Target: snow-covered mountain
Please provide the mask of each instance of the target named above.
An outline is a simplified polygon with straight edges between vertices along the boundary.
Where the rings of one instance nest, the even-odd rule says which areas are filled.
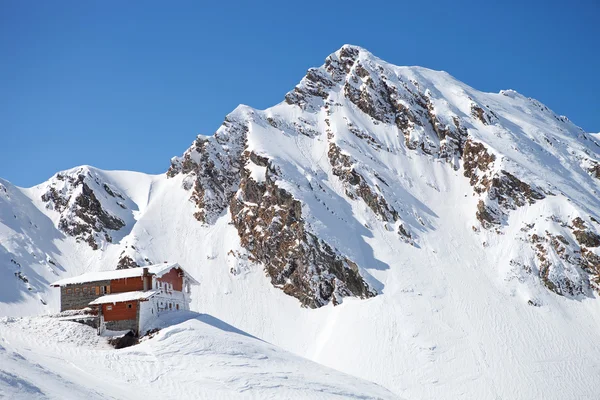
[[[0,261],[2,265],[0,315],[25,315],[56,310],[57,295],[48,288],[49,281],[84,272],[177,260],[202,283],[193,296],[192,310],[211,314],[247,332],[314,361],[375,382],[406,398],[595,398],[600,391],[600,349],[600,304],[597,299],[600,282],[600,140],[538,102],[509,89],[496,94],[479,92],[441,71],[389,65],[358,46],[345,46],[328,57],[323,66],[311,69],[281,103],[263,111],[239,105],[212,136],[199,136],[182,156],[173,158],[168,173],[158,176],[81,167],[59,173],[37,187],[22,189],[0,180]]]

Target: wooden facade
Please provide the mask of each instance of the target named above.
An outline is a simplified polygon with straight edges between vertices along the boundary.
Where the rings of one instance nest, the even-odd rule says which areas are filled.
[[[170,271],[159,278],[157,278],[157,282],[162,283],[166,283],[171,285],[173,291],[183,291],[183,272],[180,268],[175,268]]]
[[[138,291],[143,290],[144,286],[143,283],[143,279],[140,277],[135,277],[133,278],[127,278],[115,280],[111,280],[111,293],[120,293],[132,291]]]
[[[106,321],[133,320],[137,319],[138,301],[129,301],[125,302],[120,302],[112,304],[102,304],[102,314],[105,322]]]

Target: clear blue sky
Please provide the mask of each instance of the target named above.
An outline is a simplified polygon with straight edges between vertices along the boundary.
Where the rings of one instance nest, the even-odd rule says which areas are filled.
[[[560,114],[564,114],[587,131],[600,131],[600,4],[599,0],[577,1],[426,1],[255,1],[251,2],[207,1],[70,1],[0,0],[0,176],[20,186],[31,186],[45,180],[59,170],[87,163],[104,169],[126,169],[158,174],[168,169],[170,157],[181,154],[199,133],[210,134],[220,125],[225,115],[241,103],[262,109],[275,104],[303,77],[308,67],[321,65],[326,56],[346,43],[363,46],[381,58],[398,65],[418,65],[446,71],[479,90],[490,91],[511,88],[541,101]]]

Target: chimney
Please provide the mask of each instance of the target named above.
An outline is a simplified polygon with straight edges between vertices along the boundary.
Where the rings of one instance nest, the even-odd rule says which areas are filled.
[[[142,275],[143,285],[143,291],[147,291],[148,290],[149,272],[147,267],[145,267],[144,266]]]

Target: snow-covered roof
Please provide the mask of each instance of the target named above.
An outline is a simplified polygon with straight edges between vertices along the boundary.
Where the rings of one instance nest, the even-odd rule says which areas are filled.
[[[106,295],[99,298],[89,303],[89,305],[94,305],[114,303],[130,301],[141,300],[145,300],[150,298],[160,292],[156,290],[151,290],[149,291],[138,291],[119,293]]]
[[[141,277],[143,273],[143,268],[148,268],[148,272],[159,277],[167,273],[174,268],[179,268],[184,269],[177,263],[163,263],[142,267],[138,267],[126,269],[96,272],[92,272],[73,277],[60,280],[53,283],[50,285],[56,287],[71,284],[76,284],[106,280],[110,280],[130,278]],[[186,275],[189,279],[191,284],[198,284],[198,282],[186,272]]]

